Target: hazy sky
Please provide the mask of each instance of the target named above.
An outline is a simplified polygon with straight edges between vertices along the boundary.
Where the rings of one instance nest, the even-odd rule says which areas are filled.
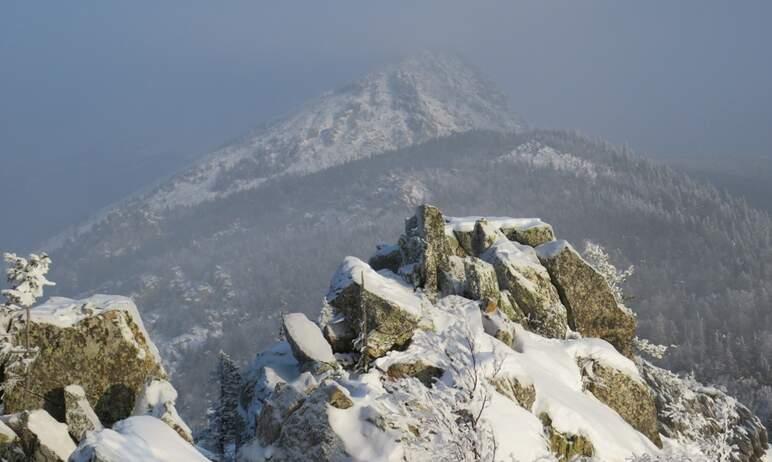
[[[658,156],[709,155],[769,157],[772,153],[772,1],[721,1],[467,1],[222,1],[6,1],[0,3],[0,217],[0,249],[26,247],[118,198],[177,167],[187,157],[204,153],[268,118],[285,113],[321,91],[354,79],[381,62],[424,48],[456,50],[481,69],[510,96],[512,107],[534,126],[573,128]],[[9,216],[21,216],[26,224],[10,221]]]

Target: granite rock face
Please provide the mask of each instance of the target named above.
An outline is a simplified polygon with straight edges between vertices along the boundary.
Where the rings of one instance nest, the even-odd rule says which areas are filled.
[[[30,329],[30,344],[40,350],[30,368],[29,377],[30,391],[25,393],[24,387],[11,387],[3,396],[5,411],[10,413],[44,408],[56,419],[64,422],[66,410],[64,390],[68,385],[79,384],[85,391],[86,397],[102,423],[108,425],[129,416],[134,406],[135,397],[149,377],[166,377],[158,352],[145,330],[136,308],[130,299],[121,297],[95,296],[89,299],[77,301],[63,298],[53,298],[43,305],[33,308]],[[17,345],[23,343],[24,327],[23,319],[21,315],[11,319],[8,330]]]
[[[391,349],[404,344],[409,341],[418,325],[421,312],[422,299],[413,292],[413,288],[398,280],[395,275],[385,275],[374,271],[365,263],[353,257],[347,257],[334,276],[326,301],[342,319],[335,318],[335,323],[344,323],[347,327],[340,329],[348,329],[358,336],[362,335],[366,342],[364,349],[372,359],[381,357]],[[323,329],[328,330],[326,324]]]
[[[633,357],[633,342],[637,323],[634,315],[619,306],[606,280],[590,264],[586,262],[572,246],[565,241],[553,241],[537,248],[539,259],[547,270],[559,292],[561,300],[568,310],[570,327],[585,336],[602,338],[612,344],[625,356]]]

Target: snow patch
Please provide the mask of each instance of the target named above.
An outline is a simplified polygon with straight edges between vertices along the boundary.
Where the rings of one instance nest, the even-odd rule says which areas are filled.
[[[101,460],[108,460],[112,462],[207,462],[208,460],[167,425],[157,418],[149,416],[135,416],[116,423],[112,429],[107,429],[97,432],[90,432],[70,460],[74,462],[89,462],[98,454]]]

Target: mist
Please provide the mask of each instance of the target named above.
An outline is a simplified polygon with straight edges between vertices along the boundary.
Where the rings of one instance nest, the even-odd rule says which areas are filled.
[[[445,1],[371,3],[353,2],[163,2],[10,2],[0,5],[0,192],[3,199],[0,241],[4,249],[27,250],[48,237],[137,190],[147,187],[180,167],[260,123],[285,114],[321,92],[341,85],[382,64],[425,48],[455,51],[479,68],[510,97],[511,106],[533,127],[571,128],[627,146],[639,152],[712,174],[732,164],[738,175],[769,181],[772,147],[772,62],[769,57],[771,3],[758,0],[739,3],[714,1],[654,2],[469,2]]]

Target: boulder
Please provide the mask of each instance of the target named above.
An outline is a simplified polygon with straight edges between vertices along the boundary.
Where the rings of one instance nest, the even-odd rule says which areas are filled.
[[[443,296],[452,295],[459,295],[474,300],[498,303],[499,295],[499,287],[496,272],[492,265],[478,258],[472,257],[463,258],[455,256],[450,256],[447,265],[440,275],[440,292]]]
[[[307,397],[306,394],[298,390],[294,387],[285,383],[278,383],[275,388],[269,399],[265,401],[257,419],[256,426],[256,434],[262,445],[267,446],[275,442],[279,438],[284,421],[301,406]]]
[[[44,410],[38,409],[0,417],[5,425],[13,430],[18,437],[28,461],[39,462],[66,462],[75,450],[76,446],[69,434],[67,425],[59,422]]]
[[[642,376],[654,394],[660,433],[669,438],[674,438],[684,434],[697,436],[706,441],[712,441],[720,437],[725,428],[730,428],[728,444],[737,446],[739,453],[736,460],[743,462],[763,462],[769,444],[767,431],[761,421],[745,406],[715,388],[704,386],[690,378],[682,378],[671,372],[657,367],[646,361],[641,361],[639,366]],[[680,412],[671,412],[676,408]]]
[[[72,383],[81,385],[101,422],[108,425],[128,416],[134,407],[134,398],[149,377],[166,377],[157,349],[148,336],[133,302],[129,298],[98,295],[84,300],[73,300],[56,297],[31,310],[30,344],[40,350],[31,366],[29,375],[30,391],[25,393],[24,387],[7,388],[3,398],[5,411],[11,413],[29,409],[44,408],[60,421],[65,421],[64,388]],[[23,313],[10,319],[8,330],[15,344],[22,344],[25,330]],[[5,368],[13,368],[14,364],[6,364]]]
[[[402,259],[399,245],[379,244],[377,247],[376,253],[369,259],[368,264],[375,270],[387,269],[396,273],[402,265]]]
[[[506,317],[500,310],[494,308],[492,311],[484,311],[482,314],[482,325],[485,332],[510,347],[514,346],[513,345],[516,333],[516,329],[513,322]]]
[[[453,255],[448,258],[446,267],[440,272],[439,287],[441,296],[456,295],[463,295],[466,283],[466,278],[464,258]]]
[[[531,411],[536,397],[535,387],[532,385],[523,385],[518,379],[510,377],[495,377],[492,382],[497,391],[527,410]]]
[[[508,239],[515,241],[521,244],[536,247],[545,243],[555,240],[555,235],[551,225],[538,219],[518,219],[516,220],[509,220],[503,223],[500,229]]]
[[[428,387],[432,386],[435,380],[442,376],[444,372],[441,368],[425,363],[419,360],[414,362],[396,363],[390,365],[386,372],[389,377],[396,380],[409,377],[415,378]]]
[[[605,339],[627,357],[632,357],[634,351],[632,343],[635,336],[636,320],[633,314],[619,306],[605,278],[580,256],[568,242],[560,240],[541,245],[536,249],[540,260],[547,269],[569,314],[569,326],[585,336]]]
[[[464,271],[465,279],[463,295],[468,298],[475,300],[480,300],[485,302],[494,301],[498,304],[499,292],[499,287],[497,275],[495,268],[490,264],[478,258],[470,257],[464,259]]]
[[[599,400],[618,413],[624,420],[658,446],[663,447],[658,430],[656,405],[653,393],[647,385],[639,379],[631,377],[626,374],[596,362],[592,361],[589,363],[585,363],[582,368],[584,389],[590,392]]]
[[[471,238],[471,244],[473,255],[478,256],[486,252],[492,245],[498,241],[507,239],[498,226],[493,224],[482,218],[475,223]]]
[[[405,232],[399,239],[399,246],[401,250],[401,258],[403,266],[400,271],[415,287],[419,287],[430,293],[436,293],[439,289],[439,273],[447,266],[447,259],[451,254],[445,231],[445,221],[438,208],[425,204],[417,207],[415,215],[406,221]]]
[[[177,390],[167,381],[163,379],[149,379],[145,384],[136,399],[134,409],[132,415],[137,416],[150,415],[160,420],[165,423],[182,437],[186,442],[193,443],[192,432],[188,426],[179,415],[176,409]]]
[[[566,309],[561,302],[558,292],[551,282],[549,272],[540,264],[533,248],[505,240],[496,242],[480,258],[492,264],[496,273],[499,286],[503,289],[509,291],[512,304],[526,315],[528,329],[546,337],[557,338],[565,338],[568,325]]]
[[[373,271],[367,264],[354,257],[346,257],[333,278],[326,300],[339,314],[343,315],[348,326],[358,337],[366,329],[366,344],[364,351],[372,358],[377,358],[386,354],[389,350],[406,344],[412,337],[421,317],[423,300],[413,292],[413,288],[401,281],[396,275]]]
[[[84,389],[79,385],[70,385],[64,388],[65,414],[65,420],[70,434],[74,440],[78,442],[82,441],[88,431],[100,431],[103,427],[88,401]]]
[[[582,458],[591,458],[594,454],[594,448],[591,441],[582,435],[574,435],[557,431],[552,425],[551,417],[544,413],[539,416],[542,421],[549,446],[551,451],[556,457],[559,462],[571,462],[579,460],[585,460]]]
[[[330,383],[321,385],[308,396],[299,408],[289,415],[282,425],[280,434],[274,445],[275,450],[271,462],[291,462],[303,460],[309,460],[331,462],[348,462],[352,459],[346,452],[344,443],[331,427],[329,415],[331,408],[337,408],[349,406],[350,400],[338,384]]]
[[[323,325],[322,330],[323,336],[330,345],[334,353],[350,353],[352,350],[352,345],[356,337],[356,333],[344,316],[340,315]]]
[[[527,325],[527,319],[525,314],[515,303],[512,295],[508,290],[500,291],[497,306],[500,312],[512,321],[523,325]]]
[[[23,462],[28,460],[26,455],[24,452],[21,441],[16,433],[4,423],[0,420],[0,460],[7,462]]]
[[[458,240],[454,232],[446,226],[445,229],[445,235],[447,243],[449,254],[453,256],[458,256],[464,258],[470,254],[464,249]]]
[[[320,328],[301,313],[292,313],[283,316],[282,322],[285,335],[295,357],[301,365],[307,368],[315,369],[319,367],[335,367],[337,363],[330,344],[326,340]]]

